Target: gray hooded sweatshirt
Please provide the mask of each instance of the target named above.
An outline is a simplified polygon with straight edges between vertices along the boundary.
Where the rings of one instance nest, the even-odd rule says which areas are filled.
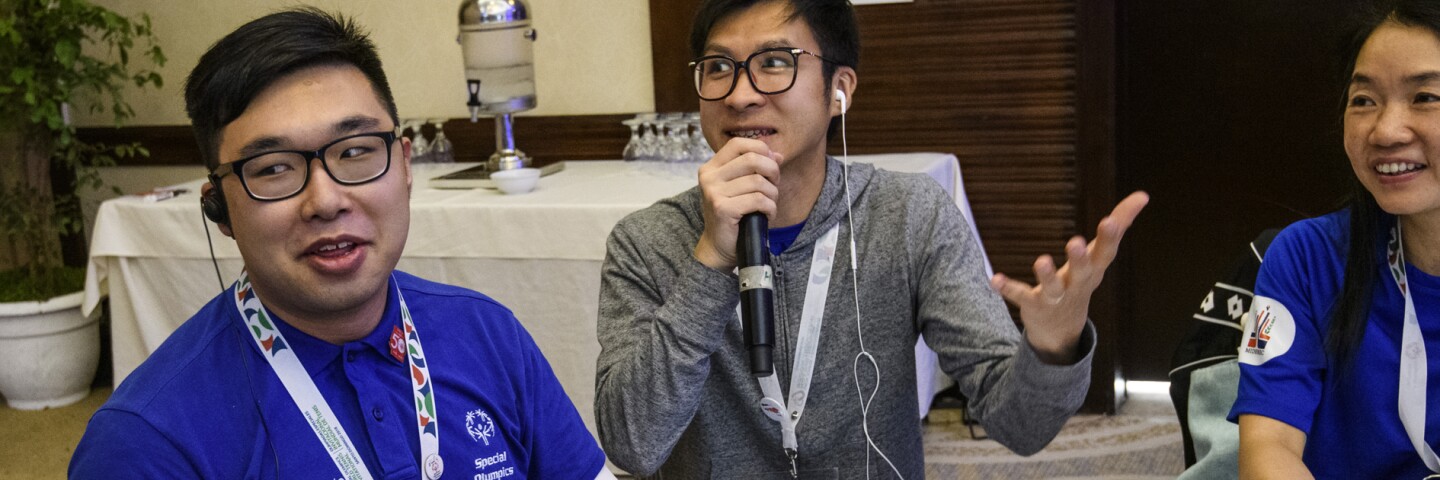
[[[875,371],[863,361],[855,365],[861,339],[879,366],[879,385],[868,411],[868,436],[906,478],[924,478],[924,460],[916,388],[914,346],[920,333],[939,355],[941,367],[955,381],[991,437],[1023,456],[1043,449],[1080,405],[1088,387],[1095,331],[1087,324],[1079,348],[1084,357],[1073,365],[1044,365],[1016,328],[1002,299],[989,287],[982,254],[953,199],[927,176],[883,171],[861,163],[848,168],[854,220],[847,223],[842,163],[828,157],[824,186],[796,241],[773,260],[776,321],[774,364],[781,388],[787,395],[813,248],[830,226],[841,225],[808,402],[797,427],[800,478],[865,478],[867,466],[874,478],[891,478],[894,472],[874,450],[867,447],[856,376],[866,398],[877,388]],[[613,463],[637,475],[658,478],[789,478],[790,463],[781,446],[780,425],[760,413],[761,390],[750,372],[737,315],[737,275],[701,265],[691,254],[702,232],[701,195],[698,187],[629,215],[612,230],[603,267],[598,323],[599,355],[596,388],[596,416],[602,446]],[[852,289],[849,240],[852,226],[858,258],[859,299]],[[855,303],[858,299],[863,331],[857,332]]]

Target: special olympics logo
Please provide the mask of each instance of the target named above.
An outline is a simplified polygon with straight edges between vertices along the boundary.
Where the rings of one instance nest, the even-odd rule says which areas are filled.
[[[482,409],[478,409],[470,411],[466,415],[466,430],[474,441],[483,441],[488,447],[489,443],[489,439],[495,435],[495,426],[490,416]]]

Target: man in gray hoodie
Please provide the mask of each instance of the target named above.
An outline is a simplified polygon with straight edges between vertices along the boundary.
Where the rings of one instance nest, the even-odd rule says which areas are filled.
[[[1035,261],[1036,287],[998,275],[986,280],[983,255],[953,200],[929,177],[876,170],[868,165],[848,166],[824,154],[829,132],[856,90],[859,43],[853,12],[846,0],[708,0],[698,12],[691,39],[703,130],[716,153],[700,170],[698,187],[626,217],[612,232],[602,273],[596,413],[602,443],[613,463],[637,475],[673,478],[864,478],[869,475],[923,478],[924,464],[915,384],[914,345],[922,332],[992,438],[1024,456],[1042,449],[1080,405],[1087,389],[1095,337],[1086,315],[1090,297],[1116,253],[1120,238],[1147,201],[1143,193],[1130,196],[1100,226],[1094,243],[1075,236],[1066,246],[1067,263],[1059,269],[1048,255]],[[741,216],[758,211],[769,217],[776,327],[773,380],[759,382],[751,374],[737,311],[736,239]],[[1018,305],[1025,333],[1016,330],[1001,297]]]

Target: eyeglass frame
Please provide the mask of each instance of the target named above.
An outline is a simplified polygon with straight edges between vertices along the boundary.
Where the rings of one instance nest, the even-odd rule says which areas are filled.
[[[799,58],[801,54],[810,55],[824,62],[838,64],[838,62],[826,58],[818,54],[800,48],[790,47],[771,47],[758,50],[747,56],[743,62],[727,55],[718,54],[702,56],[691,61],[688,65],[692,73],[696,73],[697,66],[702,62],[713,59],[722,59],[732,61],[736,66],[732,76],[732,82],[726,93],[718,97],[711,99],[705,98],[700,92],[701,88],[697,75],[693,82],[695,90],[700,99],[706,101],[720,101],[732,94],[739,81],[740,70],[745,70],[747,78],[756,92],[766,95],[777,95],[787,91],[793,87],[798,77],[799,67]],[[785,88],[772,92],[766,92],[760,89],[757,84],[749,64],[756,56],[766,53],[776,51],[790,53],[794,60],[795,68],[789,83]]]
[[[313,151],[301,150],[276,150],[263,152],[221,165],[211,172],[209,180],[217,186],[226,175],[234,174],[249,197],[257,201],[268,202],[280,201],[294,197],[305,190],[311,177],[310,163],[318,157],[327,175],[338,184],[349,186],[361,185],[375,181],[387,174],[393,162],[393,145],[398,136],[393,130],[354,134],[337,138]],[[278,153],[298,153],[304,160],[304,180],[296,191],[283,196],[271,198],[261,198],[251,191],[241,169],[244,164],[257,158]],[[342,142],[359,137],[377,137],[384,141],[386,148],[386,167],[373,177],[358,181],[347,181],[337,178],[330,168],[323,154],[327,149]]]

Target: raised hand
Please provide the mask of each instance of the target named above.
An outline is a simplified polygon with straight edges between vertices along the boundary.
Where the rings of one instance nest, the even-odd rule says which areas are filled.
[[[1008,301],[1018,306],[1027,341],[1046,363],[1061,364],[1074,362],[1080,334],[1086,323],[1091,296],[1101,282],[1105,271],[1115,258],[1123,235],[1149,201],[1148,194],[1136,191],[1120,202],[1109,215],[1100,221],[1095,239],[1087,244],[1082,236],[1075,236],[1066,243],[1066,264],[1058,268],[1050,255],[1039,256],[1033,266],[1037,283],[1033,286],[998,273],[991,280],[991,286]]]

